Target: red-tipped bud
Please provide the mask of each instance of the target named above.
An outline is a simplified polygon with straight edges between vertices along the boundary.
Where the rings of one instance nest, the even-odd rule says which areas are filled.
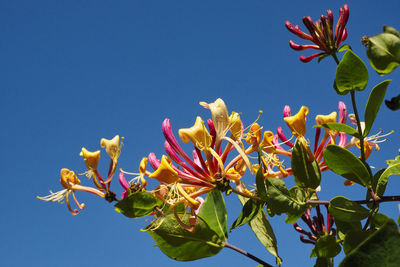
[[[310,244],[314,244],[314,246],[316,242],[305,238],[305,237],[301,235],[300,238],[301,242]]]
[[[291,109],[289,105],[285,105],[283,112],[284,119],[286,117],[292,116],[291,115]]]
[[[303,63],[307,63],[314,59],[315,58],[325,53],[320,52],[322,53],[317,53],[307,57],[303,56],[300,56],[299,58]]]
[[[309,35],[300,30],[299,26],[298,25],[294,26],[288,21],[286,21],[285,24],[286,27],[289,31],[303,39],[309,40],[313,40],[313,38]]]
[[[319,49],[319,46],[315,45],[301,45],[294,43],[291,39],[289,42],[289,46],[293,49],[297,51],[302,51],[308,49]]]
[[[329,23],[331,30],[333,27],[333,21],[334,17],[333,16],[333,12],[331,10],[327,10],[328,23]]]

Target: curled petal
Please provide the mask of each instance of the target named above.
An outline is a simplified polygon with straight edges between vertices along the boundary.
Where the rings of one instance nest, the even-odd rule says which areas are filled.
[[[229,116],[227,108],[224,102],[221,98],[218,98],[215,102],[211,103],[201,102],[199,103],[205,108],[210,109],[212,115],[212,119],[216,133],[217,143],[218,143],[227,132],[229,130],[228,125],[229,127]]]
[[[96,170],[98,166],[100,157],[100,150],[93,152],[88,151],[86,148],[82,147],[80,154],[80,156],[84,157],[84,159],[86,166],[88,169],[89,170]]]
[[[321,53],[317,53],[307,57],[303,56],[300,56],[299,58],[303,63],[307,63],[314,59],[315,58],[320,56],[324,54],[323,52],[319,52]]]
[[[152,178],[156,179],[162,182],[168,183],[168,184],[176,182],[179,179],[178,174],[172,167],[172,163],[171,159],[163,155],[161,159],[161,161],[156,171],[150,174],[149,177]],[[150,160],[150,155],[149,158]]]
[[[302,51],[308,49],[320,49],[319,46],[315,45],[301,45],[294,43],[291,39],[289,42],[289,46],[293,49],[297,51]]]
[[[306,128],[305,124],[306,120],[306,117],[309,111],[309,110],[306,106],[302,106],[299,111],[296,115],[284,118],[285,121],[291,130],[293,135],[297,136],[296,137],[300,136],[304,136],[306,132]]]
[[[316,124],[318,125],[322,125],[328,123],[336,122],[337,114],[336,112],[333,112],[328,115],[317,115],[316,118]]]
[[[205,127],[204,122],[201,118],[202,117],[197,116],[195,123],[191,128],[181,129],[179,131],[179,135],[181,139],[184,143],[188,143],[190,141],[198,148],[203,151],[203,149],[211,146],[212,138],[211,136]]]
[[[121,150],[121,146],[120,139],[119,135],[116,135],[113,139],[109,140],[108,139],[102,138],[100,142],[101,147],[105,148],[105,149],[107,153],[113,161],[116,161],[118,158],[120,154]]]

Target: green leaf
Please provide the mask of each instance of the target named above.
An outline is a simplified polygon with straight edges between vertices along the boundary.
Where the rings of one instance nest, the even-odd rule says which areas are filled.
[[[295,183],[299,186],[305,188],[310,188],[315,189],[320,185],[321,177],[320,169],[318,164],[316,160],[310,162],[308,158],[309,158],[305,149],[301,142],[296,141],[293,150],[291,160],[291,166],[293,171]]]
[[[400,109],[400,94],[397,96],[390,99],[392,100],[385,100],[385,103],[388,108],[394,111]]]
[[[388,182],[388,178],[392,175],[400,175],[400,160],[399,162],[395,164],[389,165],[379,178],[376,190],[377,195],[382,197],[386,189],[386,186]]]
[[[368,170],[359,158],[358,158],[352,153],[346,149],[341,147],[337,145],[328,145],[323,153],[325,161],[330,169],[337,174],[354,182],[367,187],[371,186],[370,176]]]
[[[203,219],[209,226],[213,231],[217,233],[220,239],[225,240],[227,239],[227,213],[224,199],[221,192],[218,190],[214,190],[208,194],[197,215]]]
[[[360,137],[358,131],[354,128],[348,125],[340,123],[328,123],[315,127],[321,127],[333,130],[335,130],[346,133],[355,137],[358,138]]]
[[[346,222],[355,222],[360,221],[365,218],[370,214],[370,211],[359,204],[346,198],[342,196],[338,196],[330,200],[329,207],[328,206],[329,211],[334,217],[335,219]]]
[[[339,235],[340,239],[344,239],[346,234],[351,231],[360,231],[362,230],[362,226],[360,221],[350,222],[346,222],[335,219],[335,223],[338,233],[338,237]]]
[[[276,257],[276,263],[281,266],[282,261],[278,254],[277,240],[272,227],[269,222],[268,218],[263,209],[261,209],[252,220],[248,223],[250,227],[258,239],[270,253]],[[243,205],[247,199],[239,195],[239,199]]]
[[[347,254],[348,254],[355,248],[370,235],[370,233],[365,231],[359,230],[354,230],[347,233],[344,239],[343,245],[343,249],[346,255]]]
[[[400,33],[393,27],[389,27],[391,26],[384,25],[383,28],[383,32],[387,33],[391,33],[391,34],[395,35],[400,38]]]
[[[163,204],[163,202],[155,197],[151,193],[147,192],[137,192],[132,194],[115,204],[115,210],[120,213],[130,218],[137,218],[146,216],[152,213],[155,207],[157,206],[161,207]]]
[[[344,55],[338,66],[337,66],[335,79],[336,83],[337,90],[342,93],[347,93],[350,91],[356,90],[361,91],[365,89],[367,85],[368,81],[368,71],[363,61],[355,54],[349,49]]]
[[[351,46],[346,44],[342,45],[338,50],[338,52],[344,52],[342,51],[352,50]]]
[[[367,54],[370,63],[372,67],[376,70],[378,74],[383,75],[389,74],[395,70],[398,65],[400,61],[400,38],[392,33],[382,33],[368,38],[367,50]]]
[[[262,202],[252,199],[248,199],[244,205],[241,212],[238,217],[233,223],[230,228],[229,232],[234,229],[248,223],[249,222],[257,216],[257,215],[262,209],[264,205]]]
[[[393,220],[389,220],[382,228],[372,234],[347,255],[338,267],[351,267],[364,266],[362,267],[376,266],[395,267],[399,266],[400,258],[400,237],[398,228]]]
[[[286,223],[293,223],[297,221],[305,211],[308,205],[305,202],[299,201],[291,195],[284,182],[280,179],[267,177],[265,181],[267,188],[267,206],[270,213],[279,215],[283,213],[287,213]]]
[[[261,166],[260,167],[256,174],[256,182],[257,194],[261,199],[266,200],[267,196],[265,184],[265,182]]]
[[[390,218],[384,214],[380,213],[375,213],[372,218],[373,219],[373,223],[375,227],[375,228],[380,229]]]
[[[369,135],[370,130],[379,110],[384,98],[388,86],[391,80],[387,80],[380,83],[373,88],[369,96],[367,104],[365,110],[364,115],[365,113],[365,128],[363,134],[365,136]]]
[[[171,258],[180,261],[190,261],[212,256],[218,253],[224,246],[222,242],[225,241],[216,234],[203,219],[198,217],[194,232],[190,232],[180,226],[173,214],[168,214],[167,216],[159,218],[146,227],[146,231],[150,234],[162,252]],[[178,214],[183,222],[188,224],[190,214]]]
[[[340,253],[341,249],[340,245],[336,243],[336,239],[334,236],[330,235],[324,235],[318,239],[311,253],[310,257],[316,256],[319,258],[331,258],[336,256],[336,255]]]

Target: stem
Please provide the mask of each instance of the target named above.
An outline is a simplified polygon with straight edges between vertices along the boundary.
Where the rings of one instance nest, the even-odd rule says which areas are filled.
[[[337,53],[332,53],[334,54],[331,54],[335,61],[337,65],[340,63],[340,62],[337,57],[336,54]]]
[[[224,246],[233,250],[241,254],[246,256],[255,261],[261,264],[265,267],[273,267],[273,266],[267,263],[255,256],[241,249],[226,242],[224,242]]]
[[[359,204],[363,204],[372,203],[377,202],[375,203],[387,202],[400,201],[400,196],[384,196],[386,197],[382,197],[379,199],[373,200],[375,199],[363,200],[358,200],[352,201]],[[328,205],[330,201],[320,200],[307,200],[306,203],[309,204]]]
[[[254,196],[241,192],[234,188],[230,188],[232,191],[233,192],[244,197],[253,199],[258,200],[263,200],[260,197]]]

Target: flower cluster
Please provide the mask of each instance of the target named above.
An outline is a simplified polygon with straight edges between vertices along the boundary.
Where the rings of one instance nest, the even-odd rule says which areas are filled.
[[[301,61],[306,63],[319,56],[330,55],[337,52],[341,44],[347,37],[346,25],[349,17],[349,8],[346,3],[339,11],[340,15],[335,28],[333,24],[334,18],[331,10],[327,10],[327,16],[321,15],[320,19],[314,23],[310,16],[303,17],[303,22],[310,34],[308,34],[300,30],[299,25],[293,26],[289,21],[285,21],[285,25],[290,32],[305,40],[313,42],[315,44],[300,45],[295,43],[291,40],[288,42],[291,48],[297,51],[302,51],[308,49],[314,49],[324,51],[308,56],[300,56]]]
[[[97,169],[99,164],[100,156],[100,150],[93,152],[88,151],[86,148],[82,147],[80,154],[84,159],[85,164],[87,168],[87,172],[85,174],[88,178],[92,178],[96,188],[84,186],[81,185],[81,181],[79,180],[74,172],[66,168],[61,169],[61,177],[60,182],[64,189],[54,193],[50,190],[50,195],[42,197],[36,197],[39,199],[48,202],[57,202],[62,203],[64,199],[70,212],[74,215],[79,213],[79,209],[72,209],[70,204],[69,197],[71,193],[78,208],[82,210],[86,205],[79,203],[75,195],[75,191],[82,191],[94,194],[103,198],[110,202],[115,201],[115,194],[110,189],[110,184],[116,170],[117,162],[121,150],[122,144],[118,135],[117,135],[112,139],[110,140],[102,138],[100,142],[101,147],[104,147],[111,160],[110,161],[109,170],[106,179],[103,179]]]

